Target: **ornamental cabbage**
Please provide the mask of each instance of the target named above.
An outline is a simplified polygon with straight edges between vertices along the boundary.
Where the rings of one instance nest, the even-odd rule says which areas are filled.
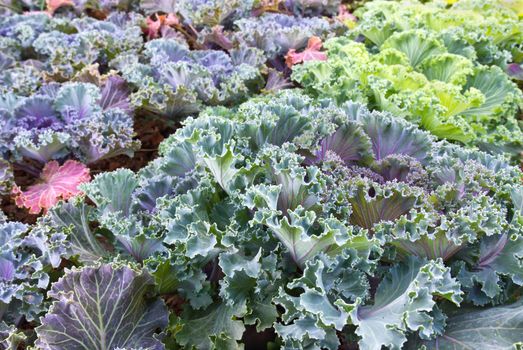
[[[314,100],[296,90],[248,101],[234,109],[208,108],[196,119],[189,118],[179,130],[161,145],[159,158],[135,175],[126,170],[100,175],[82,188],[96,207],[84,204],[81,197],[50,211],[54,227],[65,233],[71,248],[84,264],[111,257],[111,249],[104,248],[107,242],[146,267],[155,280],[157,292],[166,297],[176,295],[186,301],[179,315],[171,320],[168,337],[185,348],[239,347],[248,328],[252,325],[259,332],[273,328],[284,347],[339,349],[341,333],[349,344],[357,342],[362,349],[411,347],[447,335],[461,339],[454,328],[461,320],[453,318],[460,305],[473,308],[484,305],[495,314],[511,304],[513,294],[523,283],[520,270],[523,189],[521,172],[500,158],[440,141],[409,123],[386,112],[371,112],[359,103],[349,102],[336,106],[332,100]],[[101,225],[96,233],[79,224],[97,216]],[[502,342],[502,335],[493,334],[487,339],[477,339],[479,346]],[[124,247],[140,247],[141,256]],[[522,341],[521,336],[512,336],[510,342]],[[143,245],[124,244],[134,241]]]
[[[244,349],[366,349],[517,348],[523,344],[523,171],[514,165],[523,147],[520,112],[523,96],[517,85],[523,77],[521,0],[376,1],[306,0],[0,0],[0,349],[85,350]]]
[[[264,51],[268,58],[273,58],[278,55],[282,55],[286,53],[291,49],[302,49],[306,47],[308,39],[312,36],[316,36],[324,39],[335,29],[327,20],[315,17],[309,18],[305,18],[282,14],[266,13],[259,17],[242,19],[235,22],[238,29],[236,33],[236,39],[243,45],[259,48]]]
[[[58,159],[71,154],[88,163],[122,154],[130,156],[139,148],[139,143],[134,140],[133,121],[125,83],[117,76],[105,77],[100,87],[90,83],[70,83],[58,84],[54,83],[44,86],[33,95],[26,97],[11,93],[4,95],[0,102],[0,141],[15,160],[19,160],[24,157],[43,163],[53,159]]]
[[[501,159],[434,140],[431,135],[385,112],[371,112],[361,105],[349,102],[337,107],[329,100],[314,101],[294,91],[267,98],[253,99],[233,110],[209,109],[197,119],[191,120],[162,146],[164,157],[157,160],[156,170],[161,172],[174,154],[196,154],[187,169],[192,174],[200,168],[200,185],[182,194],[157,199],[158,221],[166,228],[164,242],[170,246],[170,253],[163,258],[153,258],[149,263],[158,282],[166,290],[176,290],[190,301],[176,325],[182,329],[173,335],[177,342],[186,347],[206,348],[223,342],[236,346],[247,326],[253,323],[259,331],[272,326],[287,348],[339,348],[338,332],[348,332],[346,325],[351,324],[361,349],[402,348],[409,338],[427,340],[445,334],[444,309],[453,310],[464,301],[477,305],[507,303],[509,299],[505,292],[521,283],[517,269],[521,228],[518,214],[521,201],[521,173]],[[495,289],[486,288],[484,280],[495,269]],[[219,280],[219,302],[212,288],[215,279]],[[493,254],[481,251],[501,240]],[[499,266],[476,260],[482,255]],[[375,293],[370,286],[381,280]],[[200,273],[213,266],[207,277]],[[496,337],[485,342],[503,341]],[[485,277],[472,277],[476,272]]]
[[[122,72],[125,79],[138,90],[131,95],[131,102],[137,108],[142,109],[149,114],[170,118],[182,117],[196,113],[204,105],[231,104],[241,101],[251,94],[260,90],[264,81],[259,71],[264,63],[265,59],[260,50],[253,48],[232,49],[229,53],[216,50],[200,50],[190,51],[183,45],[173,39],[158,39],[148,42],[145,46],[145,52],[146,62],[140,62],[136,56],[120,56],[118,67]]]
[[[333,39],[325,43],[328,61],[314,61],[295,66],[292,77],[304,87],[306,91],[316,96],[334,98],[339,104],[350,99],[369,104],[371,108],[391,112],[419,125],[439,138],[457,141],[490,152],[513,156],[522,150],[523,134],[516,117],[523,100],[523,94],[499,67],[479,65],[459,52],[453,52],[452,47],[432,32],[424,29],[414,29],[394,33],[381,43],[377,52],[371,51],[362,43],[355,42],[346,37]]]
[[[48,305],[45,301],[45,290],[50,282],[49,272],[52,268],[56,268],[60,265],[64,244],[64,236],[59,234],[46,235],[43,231],[36,229],[30,230],[30,226],[19,222],[10,221],[0,216],[0,329],[19,326],[28,321],[34,321],[46,311]],[[14,332],[14,328],[7,333]],[[4,340],[3,335],[0,341]]]
[[[83,68],[95,63],[105,66],[120,55],[131,53],[136,54],[143,46],[142,32],[139,25],[141,17],[132,15],[124,16],[115,13],[102,22],[88,17],[80,18],[69,21],[55,19],[52,27],[47,31],[39,35],[33,43],[34,49],[46,64],[46,74],[56,79],[70,79]]]
[[[379,47],[393,34],[414,29],[423,29],[437,34],[449,49],[449,52],[463,55],[484,65],[496,64],[503,68],[509,62],[522,62],[523,58],[522,52],[523,26],[516,11],[508,6],[508,2],[493,0],[467,0],[453,1],[452,6],[444,7],[439,1],[430,1],[423,3],[416,1],[404,1],[392,2],[379,0],[366,3],[354,13],[360,18],[353,35],[361,34],[369,44]]]

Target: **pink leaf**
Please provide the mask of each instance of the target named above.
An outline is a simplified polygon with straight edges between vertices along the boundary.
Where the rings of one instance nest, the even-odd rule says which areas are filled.
[[[52,14],[59,8],[65,6],[74,6],[74,4],[72,0],[46,0],[47,10],[50,14]]]
[[[291,67],[296,64],[308,61],[315,61],[313,60],[324,61],[328,59],[326,53],[320,51],[322,44],[321,39],[313,35],[308,41],[307,47],[303,52],[297,53],[295,49],[290,49],[285,57],[287,66]]]
[[[56,204],[61,199],[66,200],[82,192],[77,188],[79,184],[90,181],[89,169],[83,164],[73,160],[68,160],[61,167],[57,161],[48,162],[43,169],[41,174],[39,183],[28,187],[26,191],[22,191],[19,187],[15,185],[12,191],[17,206],[29,209],[29,214],[39,214],[42,209],[46,212],[50,208]]]
[[[148,38],[149,39],[153,39],[158,37],[158,34],[162,25],[161,19],[159,19],[159,18],[155,20],[154,20],[151,16],[147,17],[146,22],[147,27],[145,31]]]
[[[167,28],[167,27],[179,25],[179,20],[176,15],[171,13],[166,15],[157,15],[150,16],[146,18],[146,22],[147,28],[144,30],[149,40],[154,39],[159,37],[162,30]]]

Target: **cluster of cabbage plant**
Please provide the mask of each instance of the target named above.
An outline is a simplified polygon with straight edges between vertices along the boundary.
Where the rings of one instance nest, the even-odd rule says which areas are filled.
[[[347,36],[333,39],[325,43],[329,60],[308,62],[293,69],[293,78],[313,95],[332,98],[341,103],[348,100],[360,101],[375,109],[387,111],[413,122],[442,139],[452,140],[490,152],[517,157],[522,150],[523,135],[518,116],[523,102],[523,94],[504,71],[511,62],[521,63],[522,58],[519,52],[523,36],[522,25],[517,14],[497,1],[460,1],[448,9],[435,3],[425,5],[415,2],[384,2],[378,1],[369,3],[356,12],[362,17],[358,27]]]
[[[135,131],[136,120],[160,118],[170,124],[190,115],[196,115],[206,106],[234,106],[263,91],[272,91],[292,85],[288,80],[291,71],[284,65],[284,57],[289,50],[303,50],[310,37],[326,38],[346,28],[335,16],[341,4],[340,0],[268,2],[240,1],[101,1],[81,1],[59,0],[43,2],[14,0],[3,3],[0,21],[0,144],[0,196],[8,196],[16,186],[13,171],[22,171],[24,175],[47,184],[43,170],[46,163],[55,160],[62,163],[72,158],[90,166],[120,155],[132,156],[141,146]]]
[[[520,294],[523,277],[520,258],[523,252],[521,172],[501,158],[440,141],[409,123],[386,112],[372,112],[359,103],[347,102],[338,107],[332,100],[314,100],[296,90],[251,100],[234,109],[214,108],[205,110],[198,118],[186,120],[185,125],[161,145],[161,156],[136,174],[124,169],[97,175],[91,183],[80,186],[89,202],[81,196],[53,207],[41,223],[52,235],[64,237],[62,256],[83,267],[67,271],[48,294],[54,302],[36,330],[39,344],[45,349],[79,340],[88,348],[108,344],[106,339],[90,336],[91,320],[111,310],[115,321],[105,331],[115,336],[113,345],[163,349],[157,339],[186,349],[236,348],[252,346],[248,333],[274,330],[272,341],[282,347],[302,349],[330,349],[357,344],[363,349],[451,346],[454,342],[487,348],[521,341],[520,333],[506,330],[509,325],[517,330],[522,326]],[[112,287],[125,305],[147,305],[144,318],[138,321],[110,302]],[[168,302],[175,297],[182,308],[172,310],[168,322],[165,306],[142,293],[146,286]],[[120,336],[119,317],[143,331],[129,344]],[[146,279],[140,287],[132,282],[125,289],[117,284]],[[87,297],[100,287],[101,299]],[[480,339],[471,328],[483,328]],[[72,304],[83,309],[80,319]],[[159,317],[152,323],[151,309]]]
[[[13,203],[0,208],[0,349],[34,350],[317,349],[518,349],[523,340],[523,173],[517,165],[523,137],[519,117],[523,94],[513,81],[521,67],[523,38],[518,3],[501,0],[463,0],[448,2],[370,1],[351,14],[344,0],[127,0],[105,1],[59,0],[4,0],[0,5],[0,189],[0,197]],[[141,148],[134,125],[155,118],[179,127],[159,145],[158,156],[139,170],[98,171],[99,162],[124,154],[130,158]],[[38,218],[13,215],[14,204]],[[27,173],[37,180],[28,185]]]

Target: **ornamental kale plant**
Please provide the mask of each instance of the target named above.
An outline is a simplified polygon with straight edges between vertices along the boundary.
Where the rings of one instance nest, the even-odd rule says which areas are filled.
[[[105,68],[113,58],[126,52],[132,52],[137,53],[143,47],[142,31],[140,25],[143,17],[139,15],[115,13],[109,16],[103,21],[87,17],[73,19],[69,18],[51,17],[42,13],[37,14],[4,16],[0,20],[0,37],[4,47],[3,54],[8,70],[0,75],[3,89],[8,87],[16,93],[22,88],[25,95],[36,90],[41,85],[43,78],[61,81],[71,79],[87,66],[97,63]],[[21,67],[31,66],[31,72],[25,72]],[[27,81],[23,84],[22,77]]]
[[[42,220],[49,233],[65,237],[62,255],[82,267],[77,271],[66,271],[62,282],[55,283],[49,296],[56,300],[37,331],[39,344],[55,344],[69,337],[95,348],[109,343],[97,338],[87,339],[81,328],[62,326],[72,316],[58,295],[69,296],[69,303],[83,302],[73,284],[83,282],[88,291],[105,278],[103,274],[125,264],[152,276],[156,292],[167,301],[181,299],[181,307],[172,309],[168,327],[161,310],[155,329],[163,329],[163,343],[188,349],[235,348],[252,346],[249,334],[271,330],[273,343],[288,349],[337,349],[341,345],[367,349],[435,347],[459,342],[469,347],[491,348],[522,341],[519,293],[523,282],[521,265],[522,243],[522,173],[501,158],[451,145],[386,112],[371,112],[361,104],[350,102],[337,106],[330,100],[314,100],[295,90],[268,97],[252,99],[231,110],[220,107],[206,109],[197,119],[189,118],[181,129],[161,144],[161,156],[136,174],[124,169],[99,175],[81,187],[91,204],[80,197],[59,204]],[[153,328],[144,327],[144,344],[157,338]],[[109,337],[120,337],[118,331],[106,327]],[[114,306],[101,301],[102,314]],[[477,336],[470,327],[489,328]],[[130,327],[143,328],[129,316]],[[504,331],[507,322],[518,331]],[[113,261],[117,253],[116,262],[100,266],[100,261]]]
[[[482,65],[460,52],[455,51],[453,43],[445,40],[439,33],[424,29],[411,29],[392,34],[375,49],[368,49],[365,44],[353,41],[347,37],[337,38],[326,42],[328,60],[307,62],[293,67],[293,78],[314,96],[334,98],[339,104],[349,100],[361,101],[378,110],[388,111],[419,125],[439,138],[456,141],[494,153],[514,155],[522,151],[522,131],[516,117],[523,101],[521,92],[500,67]]]
[[[228,1],[220,0],[195,0],[197,1],[183,0],[178,1],[170,0],[165,1],[151,0],[141,0],[141,8],[147,13],[154,13],[158,12],[171,13],[179,13],[187,23],[189,23],[195,27],[210,27],[218,25],[223,25],[236,19],[249,16],[254,7],[254,0],[245,0],[247,1],[235,0]]]
[[[190,115],[198,112],[203,104],[212,105],[237,103],[263,87],[263,78],[259,72],[266,60],[262,52],[254,48],[231,49],[229,53],[217,50],[197,50],[191,51],[181,43],[174,39],[157,39],[146,43],[144,53],[145,61],[141,62],[136,55],[121,55],[116,65],[122,72],[124,78],[138,90],[131,95],[132,104],[150,114],[172,118]]]
[[[520,114],[523,96],[518,86],[523,76],[521,2],[504,0],[392,1],[349,2],[345,0],[46,0],[0,0],[0,350],[241,350],[510,349],[523,345],[523,172],[515,165],[523,150]]]
[[[324,38],[334,30],[328,21],[320,18],[301,18],[288,15],[267,13],[255,19],[250,18],[237,21],[235,24],[239,29],[236,35],[237,40],[244,45],[253,46],[263,50],[267,54],[269,58],[287,53],[291,49],[300,49],[306,46],[308,38],[315,36]]]
[[[131,156],[141,146],[134,138],[133,120],[134,114],[129,98],[130,91],[128,85],[119,75],[107,69],[108,63],[118,55],[130,51],[137,52],[142,46],[141,30],[134,16],[111,15],[104,21],[87,18],[70,19],[54,17],[41,13],[20,15],[3,16],[0,20],[0,40],[4,49],[0,57],[2,61],[0,107],[0,150],[2,157],[10,162],[21,163],[23,158],[43,164],[50,160],[74,157],[86,163],[90,163],[124,154]]]
[[[2,337],[0,345],[4,348],[11,348],[26,337],[17,327],[21,327],[25,323],[38,321],[38,316],[47,310],[48,304],[45,300],[45,291],[50,283],[50,274],[53,269],[59,267],[66,237],[60,234],[48,234],[44,231],[37,229],[32,229],[27,225],[18,222],[8,221],[5,216],[0,215],[0,289],[1,293],[0,306],[0,331]]]
[[[392,34],[413,29],[424,29],[437,33],[451,49],[451,52],[463,55],[485,65],[496,64],[503,68],[509,61],[519,63],[523,60],[522,51],[523,27],[519,18],[521,14],[517,4],[506,1],[467,0],[454,2],[451,6],[445,7],[442,3],[431,1],[425,3],[406,1],[391,2],[381,1],[373,1],[358,9],[355,13],[359,18],[359,26],[354,30],[355,35],[363,35],[368,43],[380,47]]]
[[[0,97],[0,149],[9,159],[20,160],[24,157],[42,163],[72,155],[88,163],[120,154],[132,155],[139,147],[139,142],[134,140],[133,120],[125,83],[119,76],[107,76],[99,87],[91,83],[68,82],[63,84],[51,83],[44,86],[29,97],[8,93]]]

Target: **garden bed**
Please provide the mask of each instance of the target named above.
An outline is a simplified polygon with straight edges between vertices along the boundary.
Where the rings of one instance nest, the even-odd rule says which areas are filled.
[[[523,172],[522,85],[523,77],[523,10],[519,3],[502,0],[413,1],[271,0],[128,0],[102,1],[52,0],[44,1],[9,0],[0,7],[0,349],[23,350],[327,349],[338,350],[512,348],[523,342]]]

